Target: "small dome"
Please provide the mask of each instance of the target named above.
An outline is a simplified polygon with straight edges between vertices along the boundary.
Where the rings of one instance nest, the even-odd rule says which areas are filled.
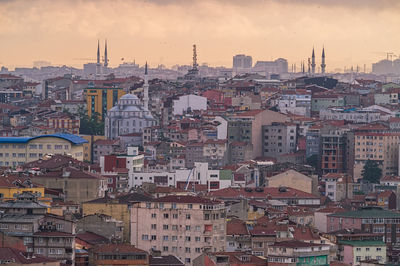
[[[130,94],[126,94],[124,95],[119,99],[124,100],[138,100],[138,97],[136,95]]]

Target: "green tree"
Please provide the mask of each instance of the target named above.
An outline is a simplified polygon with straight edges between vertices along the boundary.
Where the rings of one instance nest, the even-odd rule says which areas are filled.
[[[372,161],[368,159],[363,168],[362,173],[363,180],[372,183],[379,183],[380,179],[382,175],[382,170],[378,165],[376,161]]]
[[[315,154],[310,156],[306,159],[307,164],[315,168],[316,170],[318,167],[318,162],[319,164],[318,156],[319,155]]]
[[[98,113],[94,113],[90,118],[87,113],[87,112],[88,111],[83,108],[80,107],[78,110],[78,114],[80,119],[80,134],[91,135],[104,135],[104,123],[105,122],[100,119],[100,115]]]

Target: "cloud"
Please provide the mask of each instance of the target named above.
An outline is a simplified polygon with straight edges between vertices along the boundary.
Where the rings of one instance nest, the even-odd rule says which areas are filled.
[[[78,64],[71,58],[86,57],[94,52],[98,39],[108,38],[111,64],[117,64],[116,58],[129,58],[141,61],[149,60],[153,64],[191,63],[191,44],[198,43],[199,62],[230,65],[233,53],[249,53],[257,60],[266,60],[279,57],[286,57],[292,63],[308,57],[312,46],[315,45],[317,50],[326,44],[328,59],[328,67],[349,64],[362,64],[379,58],[370,58],[370,51],[391,51],[400,46],[400,39],[397,27],[400,23],[399,9],[400,1],[396,0],[225,0],[63,0],[56,1],[46,0],[30,1],[26,0],[0,0],[0,48],[8,53],[0,53],[0,61],[9,64],[28,64],[37,59],[47,59],[57,63]]]

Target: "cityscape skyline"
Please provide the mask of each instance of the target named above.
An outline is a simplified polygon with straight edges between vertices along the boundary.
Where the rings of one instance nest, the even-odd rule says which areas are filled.
[[[255,61],[287,58],[289,65],[297,63],[298,70],[302,61],[309,58],[314,45],[318,66],[323,45],[327,54],[326,58],[327,72],[358,65],[362,69],[365,63],[370,70],[372,63],[386,58],[386,53],[399,54],[400,38],[392,33],[400,22],[400,18],[397,16],[400,6],[396,1],[366,1],[358,5],[353,1],[326,1],[322,3],[315,1],[251,1],[245,6],[241,6],[239,1],[194,1],[133,1],[121,2],[93,1],[53,2],[45,0],[33,3],[25,1],[4,1],[0,3],[0,11],[3,15],[0,19],[0,35],[3,41],[0,46],[5,51],[0,58],[0,64],[11,68],[32,66],[32,61],[43,60],[49,61],[56,65],[68,65],[81,68],[85,62],[95,62],[96,41],[108,38],[110,67],[114,67],[125,61],[147,62],[151,65],[163,64],[169,67],[176,64],[189,65],[191,61],[191,45],[196,42],[199,52],[199,64],[206,63],[212,66],[232,67],[232,56],[239,54],[251,55]],[[75,60],[81,58],[89,58],[94,60]],[[269,16],[264,16],[267,9]],[[367,19],[373,15],[375,19]]]

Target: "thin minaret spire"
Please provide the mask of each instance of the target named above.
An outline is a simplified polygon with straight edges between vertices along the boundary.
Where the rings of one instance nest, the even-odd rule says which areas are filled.
[[[148,80],[148,65],[146,60],[145,69],[144,83],[143,88],[143,99],[144,109],[147,110],[148,110],[148,106],[149,100],[148,91],[149,87]]]
[[[107,38],[105,41],[105,45],[104,60],[104,67],[107,68],[108,66],[108,59],[107,44]]]
[[[325,56],[324,45],[323,47],[322,54],[321,69],[321,73],[324,74],[325,74],[325,70],[326,66],[325,61]]]

